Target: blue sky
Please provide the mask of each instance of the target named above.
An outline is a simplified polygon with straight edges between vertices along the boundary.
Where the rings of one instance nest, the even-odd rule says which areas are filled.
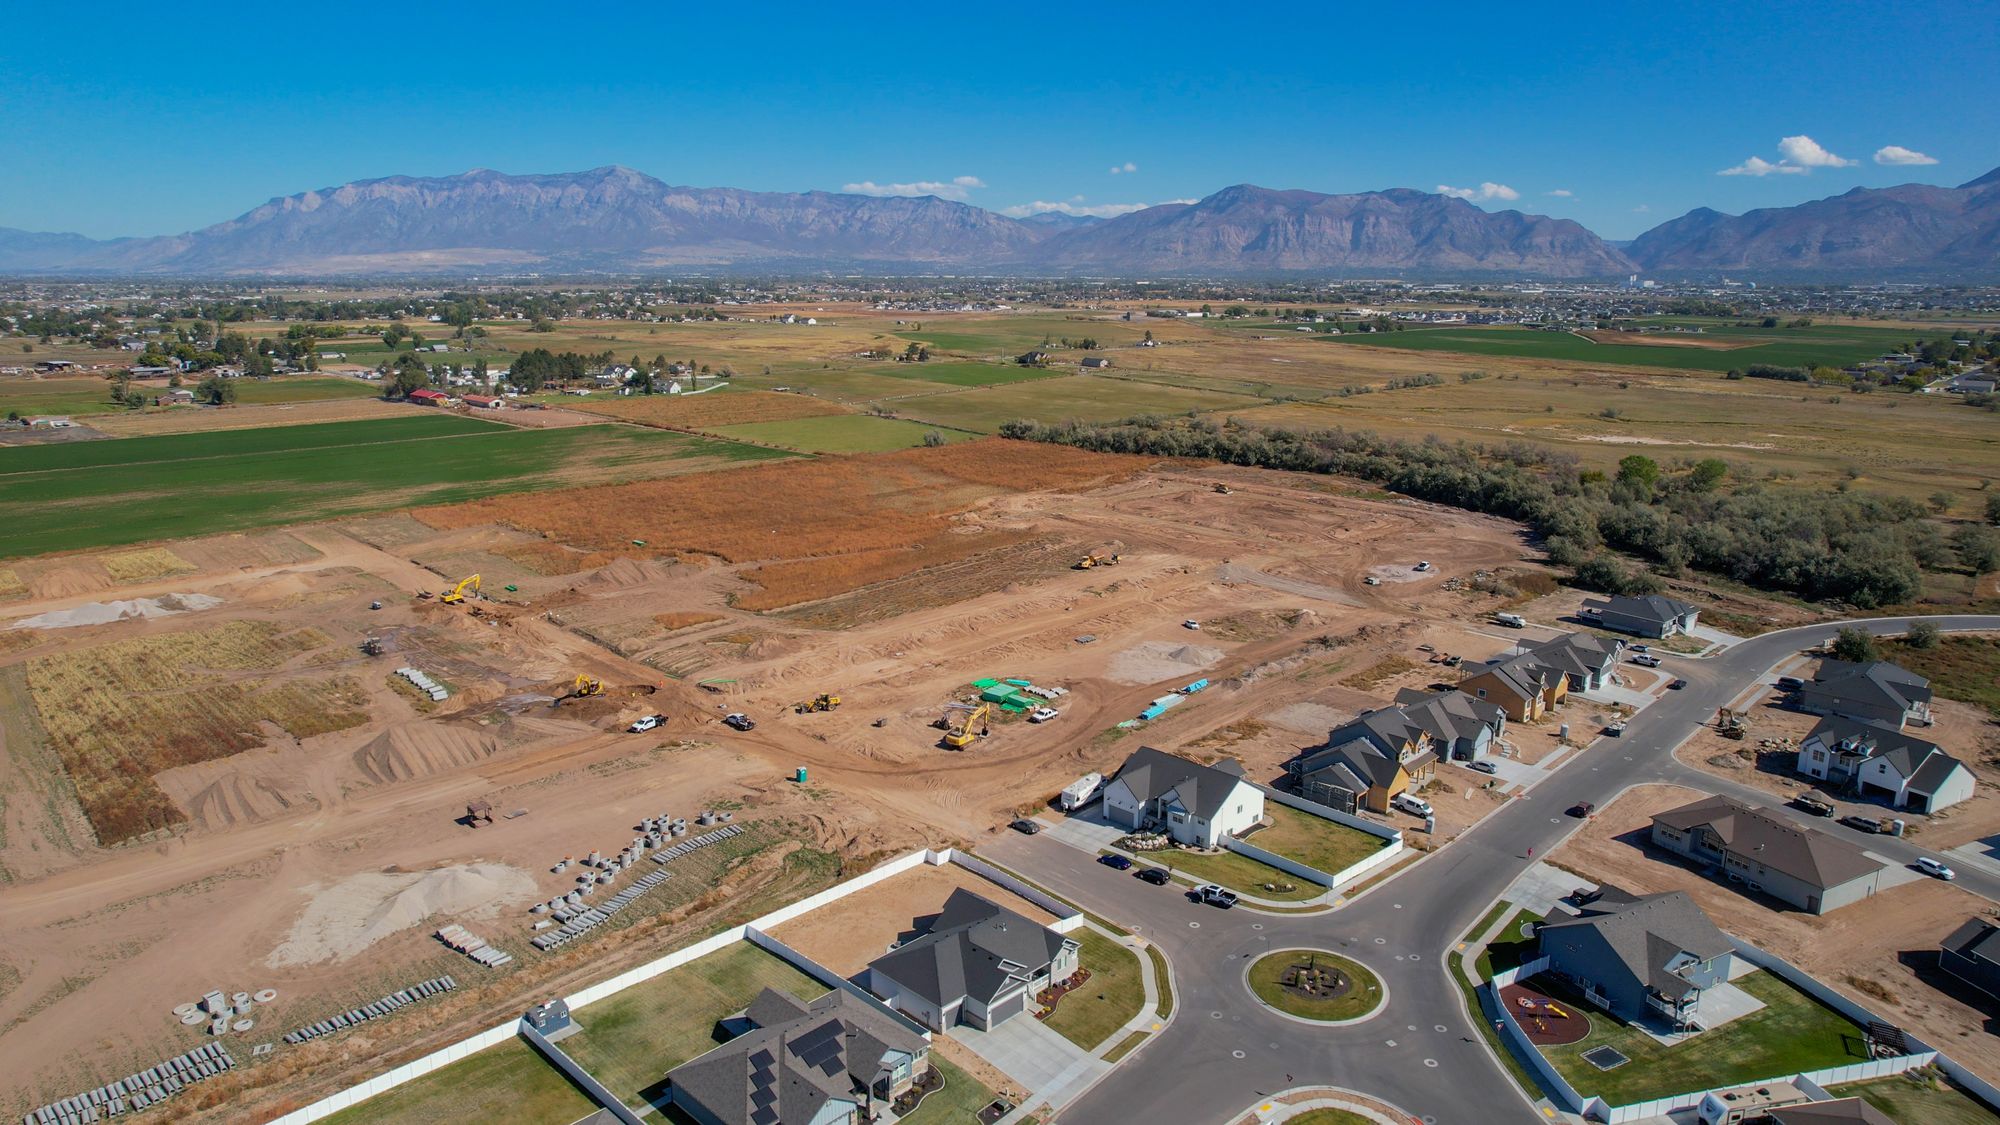
[[[1631,5],[1086,5],[1056,10],[986,6],[520,5],[498,0],[478,6],[196,5],[192,8],[20,4],[0,36],[0,121],[10,154],[0,179],[0,226],[105,236],[173,233],[231,218],[275,196],[384,175],[567,171],[620,163],[677,184],[775,190],[929,190],[987,207],[1101,209],[1198,197],[1238,182],[1340,193],[1398,186],[1465,189],[1482,205],[1575,218],[1607,238],[1626,238],[1699,205],[1734,212],[1908,181],[1959,184],[2000,166],[2000,37],[1991,3],[1814,3]]]

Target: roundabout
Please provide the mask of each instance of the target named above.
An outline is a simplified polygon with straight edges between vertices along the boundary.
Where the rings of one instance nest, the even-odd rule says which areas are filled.
[[[1255,960],[1246,971],[1246,986],[1263,1004],[1288,1018],[1326,1024],[1350,1024],[1373,1017],[1385,1003],[1388,991],[1376,974],[1356,960],[1324,949],[1296,948],[1273,951]]]

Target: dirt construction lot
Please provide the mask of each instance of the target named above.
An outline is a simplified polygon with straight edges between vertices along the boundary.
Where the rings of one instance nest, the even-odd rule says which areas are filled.
[[[903,454],[701,474],[698,484],[610,486],[94,555],[24,560],[0,571],[0,904],[8,939],[0,951],[0,1110],[20,1112],[195,1046],[171,1009],[212,989],[278,988],[272,1035],[447,971],[462,990],[383,1024],[264,1056],[205,1086],[235,1120],[298,1104],[673,947],[727,919],[749,918],[915,846],[978,842],[1085,771],[1109,772],[1139,744],[1243,755],[1267,779],[1290,752],[1324,738],[1320,720],[1388,702],[1396,686],[1430,679],[1416,643],[1486,656],[1506,643],[1469,627],[1497,604],[1491,595],[1436,590],[1447,577],[1522,564],[1527,555],[1514,525],[1426,505],[1353,499],[1327,481],[1240,469],[1189,469],[1044,447],[972,443]],[[643,818],[722,810],[753,829],[594,934],[550,955],[531,949],[527,907],[577,885],[556,861],[625,847]],[[800,939],[842,969],[862,963],[947,894],[956,867],[882,887],[878,912],[830,934],[815,914]],[[941,750],[934,722],[982,676],[1068,688],[1048,724],[1003,714],[968,752]],[[428,937],[454,921],[515,954],[515,964],[486,971]],[[1214,686],[1142,729],[1116,728],[1160,694],[1201,676]],[[1435,564],[1422,581],[1367,587],[1369,568],[1418,556]],[[431,595],[476,572],[486,597],[447,607]],[[395,674],[418,668],[449,691],[436,702]],[[843,697],[839,710],[799,715],[792,705],[824,692]],[[1071,569],[1085,551],[1120,553],[1112,568]],[[605,694],[567,699],[579,673],[603,682]],[[490,826],[461,822],[476,801],[492,805]],[[656,731],[624,733],[647,713],[667,716]],[[756,721],[746,734],[721,725],[729,711]]]
[[[1887,1019],[1913,1031],[1989,1080],[2000,1078],[2000,1040],[1986,1030],[1994,1013],[1959,998],[1978,996],[1935,972],[1937,943],[1969,917],[1991,908],[1983,899],[1945,883],[1913,875],[1866,900],[1817,917],[1740,892],[1667,858],[1670,854],[1641,844],[1653,814],[1704,796],[1677,786],[1645,786],[1630,791],[1606,807],[1550,857],[1553,864],[1598,882],[1609,882],[1637,894],[1684,889],[1723,930],[1783,957]]]
[[[929,932],[929,924],[954,890],[965,889],[1043,925],[1055,921],[1054,916],[1010,891],[956,864],[918,867],[774,929],[772,935],[845,977],[851,977],[894,945]]]

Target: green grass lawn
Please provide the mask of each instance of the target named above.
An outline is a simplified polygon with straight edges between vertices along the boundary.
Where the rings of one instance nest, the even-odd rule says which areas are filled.
[[[1081,939],[1080,965],[1092,974],[1084,986],[1063,996],[1044,1024],[1086,1050],[1093,1050],[1140,1013],[1144,998],[1141,966],[1135,952],[1085,926],[1073,932]]]
[[[1381,849],[1388,841],[1362,831],[1273,802],[1266,802],[1265,813],[1273,822],[1271,826],[1257,831],[1245,842],[1332,875],[1336,874]]]
[[[927,1097],[915,1111],[899,1120],[906,1125],[965,1125],[976,1120],[976,1113],[995,1098],[995,1092],[933,1051],[929,1062],[944,1079],[944,1086]]]
[[[1766,1003],[1765,1008],[1672,1046],[1663,1045],[1642,1031],[1591,1010],[1591,1033],[1580,1043],[1544,1049],[1545,1058],[1584,1096],[1597,1095],[1616,1107],[1690,1090],[1721,1087],[1864,1061],[1863,1029],[1772,975],[1758,970],[1733,983]],[[1609,1071],[1601,1071],[1582,1058],[1583,1053],[1600,1045],[1610,1045],[1632,1060]]]
[[[732,461],[782,457],[784,453],[727,441],[617,425],[526,431],[447,415],[265,428],[0,449],[0,523],[8,528],[0,554],[18,556],[217,533],[561,485],[658,477]]]
[[[898,419],[891,419],[862,414],[816,417],[718,427],[714,432],[727,437],[782,446],[811,453],[851,453],[884,452],[922,445],[927,434],[938,432],[947,442],[969,440],[976,435]]]
[[[1157,1000],[1156,1015],[1163,1020],[1171,1016],[1174,1008],[1175,998],[1171,983],[1169,963],[1156,945],[1148,944],[1146,948],[1147,955],[1153,964]]]
[[[1996,717],[2000,717],[2000,638],[1944,635],[1933,649],[1919,649],[1900,641],[1887,641],[1881,645],[1883,657],[1929,679],[1936,694],[1942,697],[1983,707]]]
[[[1346,345],[1450,352],[1475,355],[1550,359],[1584,363],[1722,372],[1758,364],[1787,366],[1824,365],[1837,368],[1875,357],[1922,334],[1911,330],[1815,326],[1804,328],[1712,330],[1703,335],[1742,344],[1726,349],[1640,344],[1605,344],[1569,333],[1510,327],[1461,327],[1416,329],[1385,333],[1354,333],[1338,336],[1314,335],[1311,339]]]
[[[1327,889],[1232,851],[1209,854],[1173,850],[1169,852],[1152,853],[1147,857],[1169,865],[1177,872],[1202,882],[1212,882],[1233,890],[1276,901],[1301,901],[1323,894]],[[1285,891],[1264,889],[1266,884],[1292,884],[1293,890]]]
[[[1312,1020],[1335,1021],[1355,1019],[1368,1014],[1381,1004],[1384,998],[1379,979],[1369,970],[1355,961],[1326,951],[1311,951],[1311,959],[1320,967],[1330,966],[1347,976],[1353,987],[1345,994],[1329,1000],[1302,997],[1285,988],[1282,980],[1288,968],[1307,959],[1307,950],[1278,950],[1259,958],[1250,968],[1249,980],[1252,991],[1264,1003],[1285,1013]]]
[[[1481,980],[1490,980],[1494,973],[1516,968],[1531,957],[1536,947],[1535,938],[1522,938],[1520,928],[1523,923],[1543,921],[1543,916],[1527,910],[1521,910],[1514,913],[1481,953],[1476,963]]]
[[[1110,421],[1144,413],[1173,414],[1196,410],[1245,409],[1263,404],[1264,400],[1245,395],[1131,382],[1083,375],[1061,377],[899,399],[891,405],[900,416],[989,433],[1008,421],[1025,417],[1051,423],[1067,420]]]
[[[466,1121],[507,1120],[565,1125],[594,1112],[597,1106],[524,1040],[513,1038],[323,1119],[332,1125],[384,1122],[399,1125],[454,1125]]]
[[[268,379],[240,378],[233,381],[237,390],[239,404],[250,405],[292,403],[348,398],[377,397],[381,396],[381,386],[350,378],[306,375],[274,376]],[[192,387],[199,383],[199,377],[183,376],[187,386]]]
[[[1860,1097],[1902,1125],[1996,1125],[2000,1117],[1985,1105],[1927,1069],[1878,1080],[1828,1088],[1837,1097]]]
[[[1318,1108],[1286,1119],[1287,1125],[1374,1125],[1374,1119],[1362,1116],[1349,1110],[1333,1108]]]
[[[628,1105],[638,1106],[660,1094],[667,1071],[716,1047],[714,1028],[718,1021],[747,1007],[763,988],[772,987],[806,1000],[824,995],[828,988],[774,955],[743,941],[580,1009],[575,1015],[583,1030],[561,1042],[567,1053]]]

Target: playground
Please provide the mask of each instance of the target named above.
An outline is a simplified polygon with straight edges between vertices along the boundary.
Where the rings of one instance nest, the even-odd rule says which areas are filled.
[[[1527,1035],[1530,1041],[1539,1048],[1572,1044],[1582,1040],[1590,1033],[1591,1019],[1579,1007],[1566,1001],[1558,1001],[1529,985],[1518,983],[1504,986],[1500,993],[1501,1002]]]

